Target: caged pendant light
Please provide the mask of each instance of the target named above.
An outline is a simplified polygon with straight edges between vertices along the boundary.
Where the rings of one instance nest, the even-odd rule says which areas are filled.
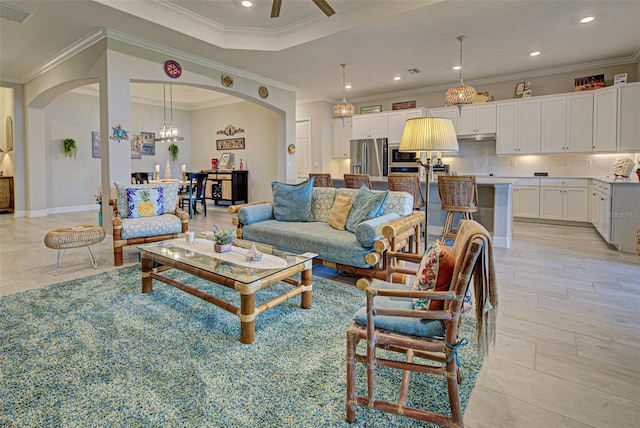
[[[477,94],[477,93],[474,87],[464,84],[462,77],[463,64],[462,59],[462,43],[466,36],[458,36],[457,38],[460,42],[460,64],[459,62],[460,69],[459,76],[460,84],[452,87],[448,89],[445,96],[446,102],[450,105],[457,105],[461,112],[463,105],[472,103]]]
[[[184,140],[184,138],[179,136],[178,128],[173,126],[173,117],[172,94],[172,85],[170,85],[170,122],[171,123],[167,124],[166,119],[166,85],[163,84],[163,110],[164,120],[163,127],[159,134],[160,138],[155,139],[156,142],[173,142],[177,141]]]
[[[345,72],[346,64],[340,64],[343,69],[343,82],[342,84],[343,98],[341,102],[333,106],[333,111],[334,117],[343,119],[342,120],[344,126],[346,119],[351,117],[355,114],[355,109],[354,105],[346,101],[345,86]]]

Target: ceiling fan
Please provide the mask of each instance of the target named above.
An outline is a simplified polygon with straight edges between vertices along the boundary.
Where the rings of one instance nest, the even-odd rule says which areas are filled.
[[[312,0],[321,11],[328,17],[335,14],[335,10],[328,4],[326,0]],[[272,0],[271,18],[279,17],[282,3],[282,0]]]

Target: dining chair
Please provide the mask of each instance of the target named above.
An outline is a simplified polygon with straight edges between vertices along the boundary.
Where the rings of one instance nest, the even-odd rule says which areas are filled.
[[[371,190],[372,188],[369,174],[344,174],[344,182],[345,188],[360,189],[364,185]]]
[[[180,204],[181,209],[185,209],[183,205],[188,204],[189,219],[192,219],[194,214],[199,214],[196,208],[196,203],[201,203],[204,215],[206,218],[206,195],[205,197],[206,184],[208,177],[208,173],[191,173],[186,173],[188,184],[184,190],[180,192],[181,197]]]
[[[309,178],[315,177],[313,178],[315,178],[313,187],[333,187],[333,185],[330,173],[309,173]]]
[[[136,173],[131,173],[131,183],[134,184],[149,184],[149,174],[144,172],[134,172]]]
[[[457,231],[455,227],[455,215],[460,214],[464,220],[473,220],[473,213],[478,211],[478,194],[476,182],[476,177],[472,175],[438,175],[438,189],[442,204],[442,210],[447,212],[442,233],[441,240],[455,239]]]
[[[461,378],[460,370],[465,368],[458,350],[473,338],[459,337],[460,322],[475,322],[478,359],[484,358],[495,341],[495,327],[498,299],[491,236],[483,226],[474,221],[464,221],[451,251],[437,241],[424,256],[397,252],[397,258],[421,264],[418,270],[413,272],[422,286],[399,284],[368,278],[358,279],[357,287],[366,291],[366,304],[359,308],[347,330],[346,396],[346,419],[350,424],[356,421],[356,406],[378,410],[450,427],[464,427],[458,388]],[[450,414],[437,413],[429,405],[430,401],[417,399],[408,402],[411,372],[416,372],[418,377],[426,374],[443,376],[446,380],[448,400]],[[376,371],[401,369],[405,375],[395,377],[400,384],[398,402],[389,402],[376,393]],[[462,317],[463,298],[474,277],[475,317]],[[364,378],[367,388],[356,388],[357,377]],[[357,372],[356,367],[359,362],[365,366],[365,371]],[[366,346],[357,351],[360,340],[366,341]],[[446,271],[442,286],[439,278]],[[440,255],[447,252],[445,263]],[[443,389],[445,383],[438,383]],[[431,276],[435,270],[437,277]],[[436,383],[441,379],[431,379]],[[426,403],[419,406],[416,402]]]
[[[413,210],[419,210],[426,205],[419,176],[418,174],[408,173],[390,173],[387,178],[388,180],[388,187],[390,191],[403,191],[413,195]]]

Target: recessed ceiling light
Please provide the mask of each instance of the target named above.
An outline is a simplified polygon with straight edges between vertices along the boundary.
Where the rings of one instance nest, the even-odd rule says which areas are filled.
[[[541,52],[537,51],[533,51],[535,52],[531,52],[530,55],[530,56],[534,57],[537,56],[541,54]]]
[[[397,80],[401,80],[401,77],[400,76],[396,76],[395,75],[394,80],[399,81]]]
[[[454,65],[453,70],[457,71],[461,69],[463,67],[459,66],[455,66]]]
[[[353,87],[350,85],[345,85],[345,89],[350,89]]]
[[[246,8],[249,8],[253,6],[253,3],[251,1],[247,0],[243,0],[240,4]]]
[[[592,22],[595,18],[592,16],[588,16],[583,18],[580,20],[580,23],[588,23]]]

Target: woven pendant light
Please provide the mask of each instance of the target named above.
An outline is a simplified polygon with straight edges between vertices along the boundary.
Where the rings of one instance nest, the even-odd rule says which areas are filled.
[[[463,105],[472,103],[477,94],[477,93],[474,87],[464,84],[462,77],[462,43],[465,37],[466,36],[458,36],[457,38],[460,42],[460,71],[459,76],[460,84],[452,87],[448,89],[445,96],[446,102],[450,105],[457,105],[461,112]]]
[[[345,86],[345,72],[346,64],[341,64],[343,71],[343,82],[342,86],[343,92],[343,98],[341,102],[333,106],[333,111],[334,117],[343,119],[342,120],[344,126],[346,119],[351,117],[355,114],[355,109],[354,105],[346,101]]]

